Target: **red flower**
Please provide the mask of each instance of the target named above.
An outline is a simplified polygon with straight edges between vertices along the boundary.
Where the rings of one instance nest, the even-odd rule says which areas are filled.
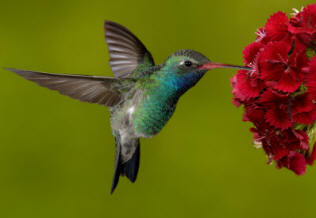
[[[267,154],[269,158],[269,163],[273,160],[277,161],[281,160],[289,155],[292,151],[296,152],[297,151],[305,152],[309,149],[308,142],[308,136],[304,131],[300,130],[296,130],[290,129],[283,131],[276,131],[271,128],[267,125],[260,125],[259,127],[250,129],[254,133],[254,138],[257,143],[261,143],[263,148]]]
[[[306,85],[308,88],[309,94],[310,92],[313,97],[314,102],[316,99],[316,55],[310,62],[308,72],[306,75],[305,82],[306,80]]]
[[[267,123],[268,123],[275,127],[275,128],[286,129],[292,126],[290,110],[291,110],[290,105],[290,100],[289,96],[277,93],[270,90],[269,90],[265,92],[264,92],[258,100],[258,103],[261,103],[264,107],[266,111],[264,117]]]
[[[303,9],[303,11],[299,13],[294,17],[290,20],[291,26],[289,26],[289,31],[293,34],[302,42],[307,45],[312,45],[315,49],[316,37],[316,4],[312,4]]]
[[[315,122],[316,118],[316,107],[314,103],[313,104],[312,96],[308,93],[306,93],[301,95],[295,96],[295,97],[292,102],[292,109],[293,121],[298,123],[305,124],[312,124]]]
[[[286,14],[282,12],[278,12],[274,14],[273,14],[268,20],[264,28],[266,33],[266,35],[263,40],[264,42],[279,41],[283,40],[286,41],[290,42],[292,36],[288,29],[289,25],[289,20]]]
[[[265,112],[263,107],[255,104],[246,104],[245,107],[245,112],[243,117],[243,121],[249,121],[254,123],[256,127],[257,126],[262,126],[265,124],[265,120],[263,119]]]
[[[263,84],[261,80],[260,81],[256,72],[251,72],[244,70],[239,70],[237,74],[236,75],[236,81],[235,90],[238,94],[237,95],[241,101],[249,100],[250,98],[254,98],[258,96],[263,87]]]
[[[243,51],[244,63],[249,66],[251,66],[256,63],[258,53],[263,49],[265,45],[263,43],[259,42],[254,42],[246,46],[246,47]]]
[[[261,72],[261,76],[264,81],[275,89],[279,91],[288,92],[292,92],[298,89],[298,88],[302,83],[304,78],[304,74],[302,72],[302,68],[306,66],[308,60],[304,51],[305,50],[293,49],[291,48],[291,44],[284,42],[270,42],[265,48],[259,55],[259,68]]]
[[[285,167],[293,171],[298,175],[301,175],[305,173],[306,169],[306,161],[304,155],[301,154],[294,151],[291,151],[288,155],[281,159],[277,161],[277,166],[278,168]]]
[[[287,16],[282,12],[278,12],[272,15],[268,20],[264,28],[259,28],[257,32],[257,38],[255,42],[251,43],[243,50],[244,62],[251,70],[239,70],[235,76],[231,79],[231,83],[234,97],[233,101],[236,106],[244,105],[244,110],[243,121],[248,121],[253,123],[255,127],[249,129],[253,134],[255,145],[263,148],[268,157],[268,163],[276,162],[278,168],[285,167],[293,171],[298,175],[304,174],[306,170],[306,164],[312,165],[316,158],[316,56],[308,60],[306,52],[314,49],[314,53],[309,52],[309,54],[316,54],[316,3],[307,7],[301,12],[297,14],[289,20]]]
[[[316,4],[311,4],[313,5],[309,5],[300,12],[296,14],[297,15],[290,19],[291,27],[290,29],[293,34],[301,33],[309,34],[311,35],[315,33],[316,31]]]

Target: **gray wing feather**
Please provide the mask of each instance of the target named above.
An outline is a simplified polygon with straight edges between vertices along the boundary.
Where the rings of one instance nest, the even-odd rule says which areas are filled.
[[[41,86],[46,87],[50,89],[55,90],[62,94],[84,102],[95,103],[111,107],[117,104],[121,99],[121,95],[119,91],[115,88],[119,82],[119,80],[115,78],[111,78],[94,76],[77,75],[57,74],[39,72],[13,69],[5,68],[25,78],[26,79],[36,83]]]
[[[151,66],[155,65],[152,56],[140,40],[131,32],[126,28],[116,23],[109,21],[105,21],[105,35],[108,48],[110,55],[110,59],[109,63],[116,78],[125,78],[130,76],[137,67],[141,65]]]

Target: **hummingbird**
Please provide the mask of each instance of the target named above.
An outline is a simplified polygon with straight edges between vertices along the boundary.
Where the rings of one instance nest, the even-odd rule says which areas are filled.
[[[177,103],[180,97],[200,80],[208,70],[215,68],[232,68],[249,70],[242,66],[215,63],[210,61],[207,57],[200,53],[190,49],[180,50],[173,53],[161,65],[155,65],[154,60],[151,54],[140,40],[129,30],[120,24],[110,21],[105,21],[105,37],[110,57],[109,64],[114,74],[114,77],[93,76],[84,75],[62,74],[56,74],[8,68],[5,69],[15,73],[41,86],[57,91],[62,94],[81,101],[91,103],[107,106],[110,112],[110,121],[116,149],[114,168],[114,174],[111,189],[112,194],[119,181],[120,176],[126,176],[131,182],[135,182],[138,173],[140,161],[140,138],[149,138],[159,133],[171,117],[175,111]]]

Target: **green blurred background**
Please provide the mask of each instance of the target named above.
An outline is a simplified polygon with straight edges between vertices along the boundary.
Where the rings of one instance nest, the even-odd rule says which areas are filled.
[[[130,184],[126,178],[122,178],[114,196],[109,194],[112,179],[114,160],[114,144],[109,123],[109,113],[106,108],[76,101],[35,85],[7,71],[1,70],[0,97],[0,218],[27,217],[37,218],[74,217],[112,218],[121,217],[137,218],[186,217],[258,217],[315,217],[315,191],[316,167],[307,169],[307,175],[298,177],[288,170],[278,170],[273,166],[266,165],[266,158],[262,150],[255,150],[252,145],[252,137],[249,131],[250,124],[241,122],[242,111],[231,104],[231,88],[228,79],[236,72],[226,69],[217,69],[208,73],[195,88],[188,92],[179,102],[176,113],[160,134],[150,139],[142,140],[142,152],[140,172],[136,184]],[[280,10],[290,13],[292,8],[300,8],[315,1],[290,0],[278,0],[174,1],[163,0],[157,1],[125,1],[117,0],[89,1],[39,0],[17,1],[1,0],[0,27],[0,66],[59,73],[71,73],[112,76],[107,60],[109,59],[104,39],[103,23],[105,19],[116,21],[130,28],[144,43],[154,56],[157,63],[161,63],[167,56],[178,49],[189,48],[202,52],[214,61],[238,64],[242,63],[241,50],[256,37],[254,33],[258,27],[263,25],[270,14]]]

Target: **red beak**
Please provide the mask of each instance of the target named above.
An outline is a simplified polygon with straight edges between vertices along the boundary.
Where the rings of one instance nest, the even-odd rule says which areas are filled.
[[[208,70],[216,68],[230,68],[241,69],[250,71],[252,69],[248,67],[235,65],[225,64],[209,62],[205,64],[204,64],[199,67],[199,70]]]

